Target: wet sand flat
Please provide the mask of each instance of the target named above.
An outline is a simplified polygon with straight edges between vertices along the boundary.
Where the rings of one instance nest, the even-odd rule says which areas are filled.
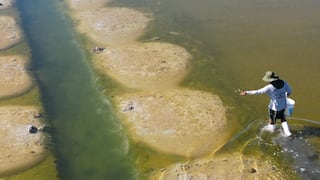
[[[138,11],[132,9],[124,8],[100,8],[92,10],[78,11],[74,12],[74,17],[77,22],[79,32],[86,34],[92,40],[99,43],[111,46],[116,46],[125,44],[133,42],[142,35],[147,25],[150,20],[150,18],[144,14]]]
[[[141,89],[162,89],[176,86],[186,75],[190,69],[189,61],[192,59],[191,55],[183,48],[179,46],[167,43],[154,42],[152,43],[136,43],[123,46],[116,48],[109,48],[102,53],[95,56],[94,62],[95,66],[103,71],[108,75],[119,81],[127,87]]]
[[[33,82],[31,78],[26,69],[27,60],[25,57],[15,56],[0,56],[0,98],[3,97],[13,96],[19,94],[20,94],[28,90],[33,86]]]
[[[0,35],[1,33],[0,40],[0,50],[3,49],[8,48],[13,45],[20,41],[22,37],[21,36],[21,31],[19,27],[16,23],[15,19],[9,16],[0,16]]]
[[[157,92],[140,92],[121,95],[115,98],[119,113],[123,116],[123,123],[128,129],[129,133],[135,141],[144,143],[161,152],[188,157],[196,157],[206,153],[212,152],[218,149],[225,143],[226,139],[229,135],[226,130],[227,126],[226,115],[226,111],[219,97],[209,93],[201,91],[185,89],[170,89],[172,90]]]
[[[39,108],[35,107],[23,106],[6,106],[4,107],[0,107],[0,146],[1,144],[0,153],[0,175],[7,174],[11,172],[17,172],[18,170],[22,170],[36,164],[41,161],[44,157],[46,150],[44,147],[45,143],[45,135],[40,132],[33,134],[29,133],[29,126],[33,125],[37,127],[42,126],[42,124],[39,119],[34,117],[34,113],[39,111]]]

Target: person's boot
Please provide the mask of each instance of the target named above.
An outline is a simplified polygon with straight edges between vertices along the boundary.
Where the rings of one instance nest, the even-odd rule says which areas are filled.
[[[283,130],[284,134],[287,136],[291,136],[291,133],[289,129],[288,123],[286,121],[281,123]]]
[[[269,125],[265,126],[264,130],[269,132],[272,133],[274,132],[275,128],[276,128],[274,124],[267,124]]]

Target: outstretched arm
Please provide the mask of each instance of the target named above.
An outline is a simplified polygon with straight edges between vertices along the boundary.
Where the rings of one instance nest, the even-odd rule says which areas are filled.
[[[241,96],[245,96],[247,94],[246,91],[241,91],[240,94]]]
[[[245,91],[241,91],[240,94],[242,96],[244,96],[248,94],[251,95],[260,94],[264,94],[268,92],[272,87],[272,85],[270,84],[260,89],[256,90]]]

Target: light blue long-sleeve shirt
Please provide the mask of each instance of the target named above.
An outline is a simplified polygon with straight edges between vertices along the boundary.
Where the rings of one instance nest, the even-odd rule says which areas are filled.
[[[247,95],[248,94],[250,95],[261,94],[268,94],[270,98],[269,109],[271,109],[275,111],[277,111],[285,109],[287,105],[286,98],[286,97],[290,95],[292,91],[290,86],[284,81],[283,80],[284,84],[283,87],[279,89],[278,89],[271,84],[269,84],[264,87],[260,89],[256,90],[245,91]]]

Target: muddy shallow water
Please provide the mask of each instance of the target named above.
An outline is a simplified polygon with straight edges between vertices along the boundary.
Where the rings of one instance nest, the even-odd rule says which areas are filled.
[[[264,84],[261,79],[266,70],[274,70],[293,87],[293,97],[297,102],[292,119],[288,123],[294,125],[295,133],[304,132],[304,126],[316,126],[320,119],[318,109],[320,102],[318,77],[320,77],[320,52],[318,48],[320,44],[320,15],[317,8],[320,2],[315,0],[307,1],[292,0],[278,1],[259,1],[247,0],[243,1],[203,0],[161,0],[116,0],[111,3],[112,6],[119,6],[133,7],[142,11],[154,13],[155,20],[149,25],[147,33],[140,40],[145,42],[156,41],[171,42],[183,46],[195,57],[192,63],[193,69],[181,85],[186,87],[204,90],[218,94],[229,109],[228,121],[234,127],[228,131],[234,135],[220,152],[241,152],[249,154],[259,154],[259,151],[267,149],[265,153],[279,163],[284,163],[296,169],[298,174],[302,174],[306,168],[300,165],[309,160],[294,161],[296,143],[273,141],[271,136],[257,136],[266,119],[268,97],[264,96],[239,97],[237,89],[252,89],[262,87]],[[117,179],[135,179],[137,175],[133,158],[142,168],[142,174],[148,174],[152,167],[158,168],[177,161],[177,157],[162,156],[137,144],[129,151],[126,137],[122,132],[109,101],[102,96],[99,88],[110,88],[109,92],[120,87],[106,79],[97,84],[94,76],[85,60],[86,54],[80,50],[79,42],[74,40],[75,36],[68,20],[56,2],[36,1],[18,1],[22,15],[23,26],[33,52],[34,69],[39,79],[43,94],[43,99],[49,118],[54,127],[55,151],[57,159],[57,167],[60,179],[100,179],[117,177]],[[313,129],[308,136],[296,136],[300,140],[306,140],[311,154],[307,157],[316,157],[319,145],[317,145],[318,129]],[[281,154],[274,155],[281,146],[284,154],[288,150],[287,159]],[[310,167],[316,171],[318,167],[316,159]],[[316,122],[305,122],[310,119]]]

